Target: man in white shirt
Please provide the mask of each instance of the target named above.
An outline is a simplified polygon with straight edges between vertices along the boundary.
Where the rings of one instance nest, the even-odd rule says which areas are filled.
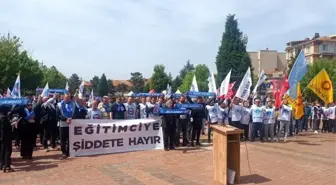
[[[281,133],[281,129],[284,129],[284,142],[288,141],[287,140],[287,136],[289,132],[289,128],[292,117],[292,107],[289,105],[287,100],[285,99],[284,98],[282,105],[280,107],[280,111],[279,118],[278,118],[280,121],[280,128],[277,134],[277,139],[279,142],[279,137]]]
[[[243,106],[239,105],[239,98],[237,98],[235,97],[232,102],[230,106],[231,111],[232,115],[231,121],[231,125],[235,127],[240,128],[240,123],[241,117],[242,107]]]
[[[91,104],[92,108],[88,109],[88,112],[86,117],[88,118],[86,119],[102,119],[103,117],[102,112],[101,112],[99,108],[98,110],[98,105],[97,101],[92,101]]]
[[[136,119],[136,115],[138,115],[137,108],[136,104],[134,102],[133,97],[128,97],[127,103],[124,104],[126,109],[126,119]]]
[[[263,131],[263,123],[264,115],[265,111],[261,104],[261,102],[260,98],[255,98],[254,101],[255,101],[253,106],[251,108],[252,121],[253,127],[252,125],[253,130],[251,142],[252,141],[253,143],[259,131],[260,140],[261,142],[265,141],[263,139],[264,132]]]

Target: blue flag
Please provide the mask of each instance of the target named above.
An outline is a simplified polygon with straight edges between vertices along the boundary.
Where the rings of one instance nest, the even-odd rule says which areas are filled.
[[[213,96],[213,98],[216,94],[213,92],[201,92],[193,91],[189,91],[188,90],[187,95],[192,96]]]
[[[134,94],[131,96],[140,97],[158,97],[163,96],[163,93],[136,93],[138,94]]]
[[[185,109],[167,109],[161,108],[159,111],[160,114],[189,114],[190,111]]]
[[[201,109],[202,107],[202,105],[200,104],[195,103],[189,104],[185,104],[179,103],[181,104],[176,104],[176,108],[179,109],[189,109],[187,108],[192,109]]]
[[[289,86],[290,88],[288,92],[289,94],[292,98],[296,99],[297,93],[297,85],[299,81],[303,78],[308,71],[308,64],[305,58],[303,50],[301,50],[291,70],[288,78]]]
[[[29,100],[25,98],[1,98],[0,101],[0,105],[25,105],[27,104]]]

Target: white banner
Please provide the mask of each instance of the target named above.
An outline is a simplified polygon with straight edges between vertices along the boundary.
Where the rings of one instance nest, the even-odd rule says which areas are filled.
[[[163,149],[163,137],[161,124],[161,120],[149,119],[136,119],[132,120],[73,120],[69,127],[69,143],[70,157],[81,156],[103,154],[125,152],[144,150]]]

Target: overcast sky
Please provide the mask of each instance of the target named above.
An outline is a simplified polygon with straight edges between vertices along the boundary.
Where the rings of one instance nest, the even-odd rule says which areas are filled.
[[[175,77],[188,59],[194,64],[205,64],[209,66],[211,71],[216,71],[215,59],[224,29],[226,17],[229,13],[237,15],[240,28],[248,37],[248,52],[267,48],[284,52],[286,42],[293,40],[298,40],[313,36],[316,31],[325,36],[336,32],[336,0],[330,0],[317,1],[313,0],[174,0],[1,0],[0,11],[0,34],[9,32],[18,36],[23,40],[25,49],[29,51],[33,57],[41,61],[48,66],[54,65],[68,77],[73,73],[77,74],[87,80],[96,75],[106,74],[109,79],[129,79],[131,72],[140,71],[146,77],[151,76],[154,64],[165,64],[167,72],[171,72]]]

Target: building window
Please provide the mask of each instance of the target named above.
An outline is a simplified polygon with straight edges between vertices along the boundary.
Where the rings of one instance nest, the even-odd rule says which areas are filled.
[[[323,51],[327,52],[328,50],[328,45],[326,44],[322,44],[322,51]]]

